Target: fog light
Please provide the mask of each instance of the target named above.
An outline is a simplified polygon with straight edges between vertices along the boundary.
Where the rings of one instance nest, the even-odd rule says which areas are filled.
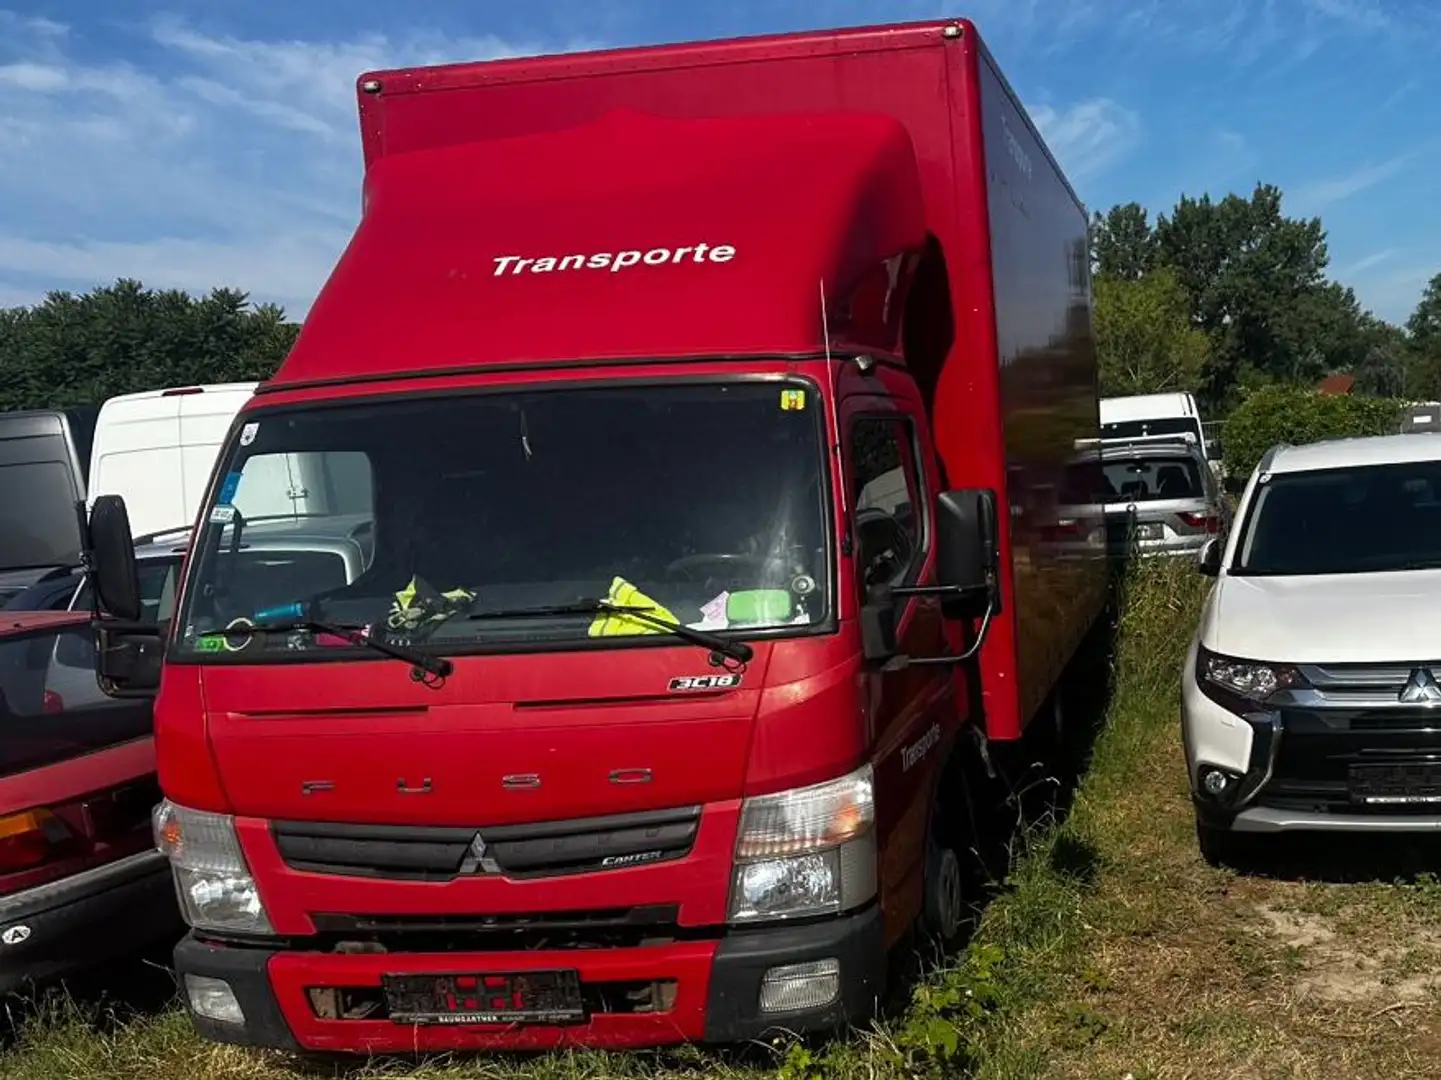
[[[837,959],[829,958],[823,960],[771,968],[764,974],[759,997],[760,1010],[764,1013],[776,1013],[818,1009],[831,1004],[840,996],[840,965]]]
[[[190,1008],[197,1016],[222,1023],[240,1025],[246,1022],[240,1005],[228,983],[221,979],[187,974],[184,978]]]
[[[1230,783],[1230,778],[1223,772],[1214,769],[1210,769],[1205,771],[1202,777],[1202,787],[1209,795],[1218,796],[1226,790]]]

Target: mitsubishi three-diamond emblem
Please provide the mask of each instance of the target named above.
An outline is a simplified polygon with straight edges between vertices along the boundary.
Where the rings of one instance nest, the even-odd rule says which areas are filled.
[[[1406,704],[1433,706],[1441,705],[1441,686],[1437,682],[1429,668],[1417,668],[1412,671],[1410,677],[1398,696],[1400,702]]]
[[[500,869],[494,858],[488,854],[488,846],[481,833],[477,832],[471,840],[458,872],[461,875],[471,875],[479,873],[490,874],[499,873]]]

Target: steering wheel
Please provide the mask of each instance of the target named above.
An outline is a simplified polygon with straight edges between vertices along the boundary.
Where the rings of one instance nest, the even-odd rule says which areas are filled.
[[[736,553],[699,553],[675,559],[665,566],[666,577],[681,577],[685,580],[708,580],[714,577],[729,573],[740,567],[752,567],[763,576],[767,569],[776,565],[775,561],[767,556]],[[715,568],[716,572],[697,576],[695,570],[707,567]]]

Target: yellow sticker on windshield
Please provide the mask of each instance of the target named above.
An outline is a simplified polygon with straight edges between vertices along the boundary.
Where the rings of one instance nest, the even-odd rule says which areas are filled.
[[[781,410],[786,411],[803,411],[806,406],[806,392],[802,389],[784,389],[781,395]]]

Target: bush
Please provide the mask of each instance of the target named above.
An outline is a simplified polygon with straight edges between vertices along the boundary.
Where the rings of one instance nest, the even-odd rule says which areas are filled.
[[[1222,434],[1226,469],[1229,475],[1245,481],[1268,449],[1277,444],[1299,445],[1328,439],[1386,434],[1396,431],[1403,403],[1394,399],[1320,395],[1308,389],[1280,386],[1266,386],[1250,392],[1226,422]]]

